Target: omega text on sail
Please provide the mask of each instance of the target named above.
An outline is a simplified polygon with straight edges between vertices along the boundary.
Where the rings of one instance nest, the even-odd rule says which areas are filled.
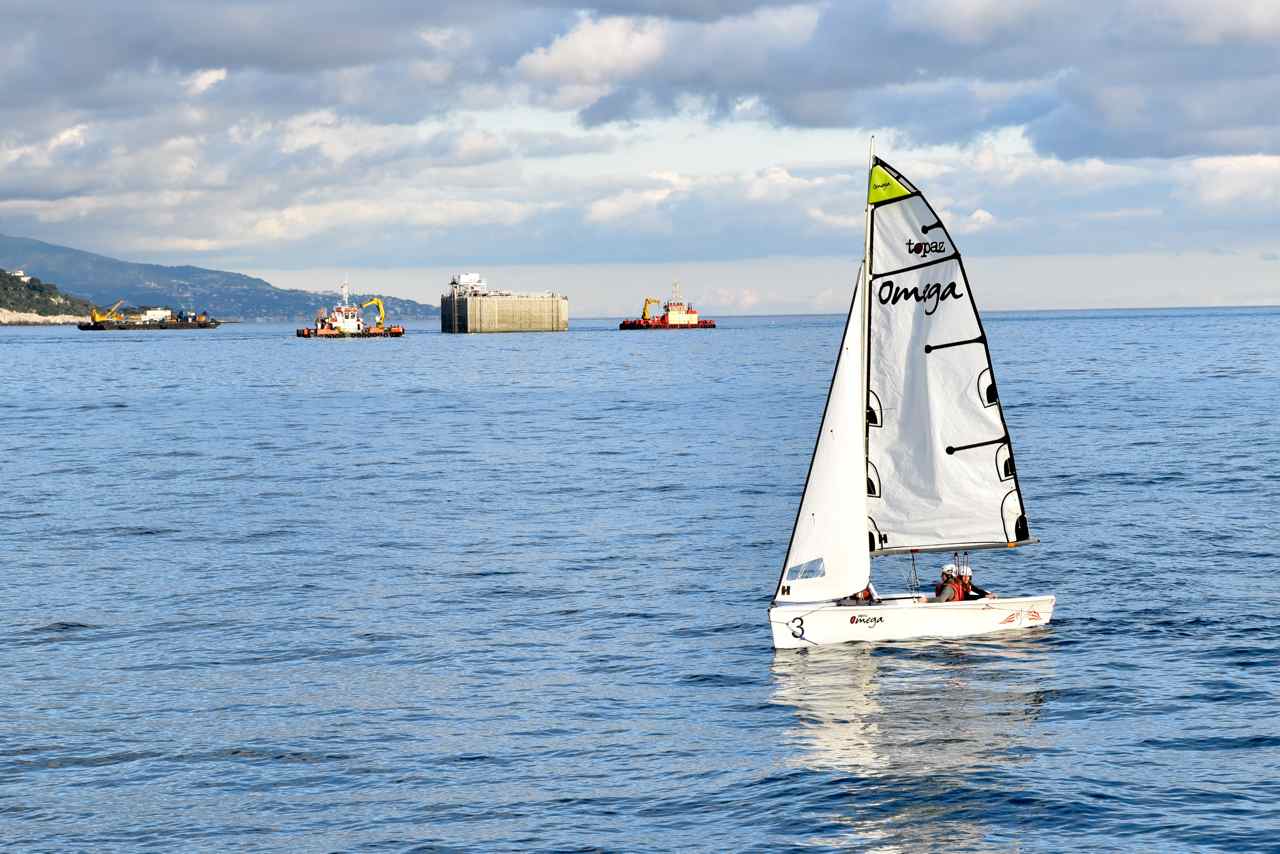
[[[944,285],[938,282],[926,283],[904,287],[896,285],[892,280],[886,280],[880,284],[877,294],[879,301],[882,305],[896,305],[901,301],[910,299],[925,304],[925,315],[931,315],[937,310],[939,303],[950,298],[960,299],[964,294],[958,290],[957,284],[954,280]]]

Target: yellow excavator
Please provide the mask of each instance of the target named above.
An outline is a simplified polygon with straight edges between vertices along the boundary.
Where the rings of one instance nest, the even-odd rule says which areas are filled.
[[[379,297],[373,297],[361,305],[362,309],[371,306],[376,306],[378,313],[378,322],[376,328],[381,329],[385,327],[385,311],[383,303]]]
[[[651,319],[650,309],[651,305],[655,307],[661,305],[661,301],[659,299],[646,297],[642,311],[642,320],[647,321]]]
[[[91,306],[91,318],[92,322],[96,323],[108,321],[123,321],[123,316],[116,310],[125,302],[122,298],[104,312],[99,312],[95,306]]]

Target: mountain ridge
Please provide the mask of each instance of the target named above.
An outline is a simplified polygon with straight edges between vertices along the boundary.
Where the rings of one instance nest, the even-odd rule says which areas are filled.
[[[330,308],[334,298],[331,294],[278,288],[265,280],[245,274],[186,265],[172,266],[125,261],[112,257],[34,239],[0,234],[0,268],[10,270],[20,269],[43,280],[56,282],[62,293],[105,306],[123,298],[129,305],[166,306],[176,310],[206,311],[217,318],[266,321],[311,320],[318,310]],[[363,301],[373,295],[382,297],[390,321],[436,317],[440,312],[436,306],[379,294],[352,295]]]

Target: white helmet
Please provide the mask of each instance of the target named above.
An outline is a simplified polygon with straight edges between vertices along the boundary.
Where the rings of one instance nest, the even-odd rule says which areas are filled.
[[[945,576],[948,575],[955,577],[958,571],[955,563],[949,562],[942,567],[941,574]]]
[[[958,568],[958,576],[962,578],[972,577],[972,570],[967,564]]]

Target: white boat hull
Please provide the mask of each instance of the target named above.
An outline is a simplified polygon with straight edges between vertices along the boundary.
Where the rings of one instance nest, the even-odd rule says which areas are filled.
[[[1049,624],[1056,600],[1053,595],[938,603],[920,603],[909,597],[888,597],[881,604],[852,606],[826,602],[777,605],[769,609],[769,619],[775,650],[860,641],[897,641],[926,638],[955,638],[982,635]]]

